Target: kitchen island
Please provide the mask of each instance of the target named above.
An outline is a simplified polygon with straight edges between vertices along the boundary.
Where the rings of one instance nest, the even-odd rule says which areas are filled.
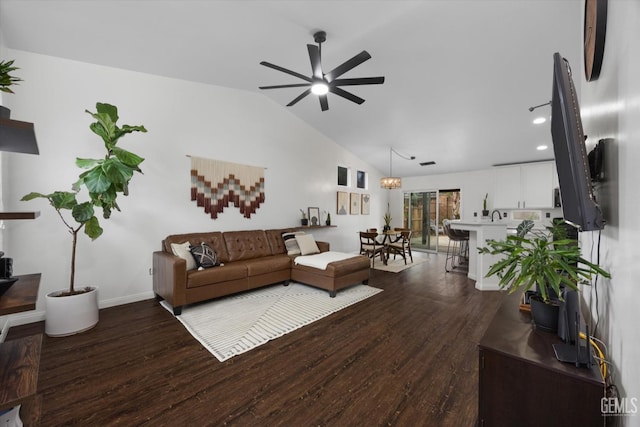
[[[469,231],[469,264],[468,277],[476,282],[475,289],[484,290],[500,290],[498,283],[499,279],[497,276],[485,277],[491,266],[500,259],[499,255],[479,254],[477,248],[485,246],[488,239],[505,240],[507,233],[507,222],[501,222],[477,221],[477,222],[454,220],[449,223],[452,229]]]

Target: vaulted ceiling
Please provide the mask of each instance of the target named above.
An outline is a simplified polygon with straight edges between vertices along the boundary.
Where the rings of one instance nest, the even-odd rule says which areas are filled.
[[[553,154],[548,121],[541,125],[531,124],[535,116],[550,116],[549,106],[530,112],[528,107],[546,103],[551,97],[553,52],[559,52],[568,59],[576,74],[582,72],[581,39],[582,0],[551,1],[547,0],[302,1],[88,0],[0,0],[0,27],[5,45],[9,48],[260,93],[274,101],[384,173],[388,172],[390,147],[407,156],[417,156],[413,162],[393,156],[394,175],[413,176],[481,169],[497,164],[551,159]],[[259,65],[264,60],[307,75],[312,74],[306,44],[312,44],[315,31],[325,30],[328,38],[322,46],[322,61],[326,72],[365,49],[373,57],[342,77],[386,76],[384,85],[344,87],[366,101],[361,106],[329,93],[329,110],[322,113],[318,100],[311,94],[290,108],[285,105],[303,91],[299,88],[262,91],[257,86],[303,82],[294,77]],[[435,161],[435,166],[420,166],[418,162]],[[541,143],[550,146],[546,151],[535,150]]]

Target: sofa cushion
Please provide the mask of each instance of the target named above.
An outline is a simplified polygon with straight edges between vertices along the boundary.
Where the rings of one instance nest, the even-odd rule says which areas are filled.
[[[245,279],[247,276],[247,267],[242,263],[230,263],[215,268],[200,270],[195,270],[188,272],[186,288],[190,288],[213,285],[223,282],[234,280]]]
[[[283,233],[293,232],[295,230],[289,229],[271,229],[269,230],[265,230],[266,235],[273,255],[282,254],[286,254],[287,252],[284,242],[282,237]]]
[[[263,274],[266,274],[277,271],[290,269],[291,265],[291,258],[283,254],[248,260],[238,261],[246,265],[248,276],[255,276]]]
[[[223,237],[225,242],[230,262],[242,260],[258,258],[272,255],[270,246],[267,240],[264,230],[252,230],[248,231],[240,231],[224,232]]]
[[[182,243],[171,243],[170,246],[171,253],[185,260],[186,262],[186,271],[193,270],[197,267],[194,257],[190,251],[191,246],[189,241],[187,241]]]
[[[300,254],[304,256],[304,255],[308,255],[320,253],[320,250],[317,245],[314,238],[312,234],[304,234],[302,235],[296,235],[296,240],[300,249]]]

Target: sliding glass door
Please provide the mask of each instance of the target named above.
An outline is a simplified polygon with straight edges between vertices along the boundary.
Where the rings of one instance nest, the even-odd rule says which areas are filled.
[[[412,229],[412,248],[419,250],[434,252],[447,249],[448,238],[444,233],[441,220],[448,219],[460,219],[460,189],[443,189],[404,193],[404,227]]]
[[[430,191],[405,193],[404,198],[404,227],[412,229],[412,239],[411,244],[413,249],[436,252],[438,249],[437,226],[439,221],[438,214],[438,190]]]

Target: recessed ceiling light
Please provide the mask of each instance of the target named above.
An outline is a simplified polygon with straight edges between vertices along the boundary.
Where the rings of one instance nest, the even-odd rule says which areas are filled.
[[[534,124],[541,124],[545,122],[546,122],[546,118],[542,117],[537,117],[539,118],[535,118],[533,121]]]
[[[546,145],[538,145],[536,149],[540,151],[542,151],[548,149],[548,146]]]

